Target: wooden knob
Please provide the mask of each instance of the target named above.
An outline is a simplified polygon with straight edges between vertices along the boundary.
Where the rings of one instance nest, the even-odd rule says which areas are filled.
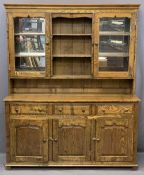
[[[50,38],[46,38],[46,45],[49,45],[50,40],[48,39]]]
[[[62,112],[63,109],[61,109],[63,108],[59,109],[59,112]]]
[[[85,111],[86,110],[82,109],[82,112],[85,113]]]
[[[18,108],[17,109],[16,107],[15,112],[18,113]]]
[[[48,141],[45,139],[44,138],[43,143],[46,143]]]
[[[100,44],[96,43],[95,42],[95,46],[98,46]]]

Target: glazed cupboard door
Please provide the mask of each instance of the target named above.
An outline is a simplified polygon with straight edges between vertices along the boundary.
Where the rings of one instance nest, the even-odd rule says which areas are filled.
[[[10,125],[10,148],[11,160],[14,162],[47,162],[48,158],[48,143],[47,145],[48,129],[47,120],[39,120],[37,119],[33,120],[29,120],[28,118],[26,119],[12,119]]]
[[[66,161],[67,163],[70,162],[76,163],[77,162],[84,162],[89,160],[90,154],[90,128],[90,124],[89,126],[86,119],[75,119],[65,118],[63,119],[55,119],[49,120],[49,129],[48,134],[49,132],[49,161],[63,162]]]
[[[53,78],[91,78],[92,76],[93,61],[92,46],[92,36],[93,14],[89,14],[65,13],[57,14],[53,13],[51,15],[52,31],[51,29],[52,37],[52,44],[51,73]]]
[[[124,116],[120,117],[114,116],[111,117],[107,116],[103,116],[105,117],[100,117],[95,120],[93,120],[92,125],[93,131],[92,129],[92,134],[93,146],[92,146],[95,157],[93,158],[95,161],[102,162],[124,162],[133,161],[133,123],[132,116]]]
[[[39,13],[12,13],[8,15],[9,27],[9,64],[10,64],[9,68],[10,76],[13,77],[43,77],[48,76],[49,69],[48,71],[47,69],[47,60],[49,59],[50,53],[49,43],[47,43],[47,40],[49,32],[49,14]]]
[[[103,13],[99,14],[95,14],[94,46],[94,56],[95,54],[94,61],[94,73],[96,77],[106,77],[111,78],[115,77],[120,78],[133,78],[134,74],[135,46],[135,39],[136,26],[135,17],[133,13]]]

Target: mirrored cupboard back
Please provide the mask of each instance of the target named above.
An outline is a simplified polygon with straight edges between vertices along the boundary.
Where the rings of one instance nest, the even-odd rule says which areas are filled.
[[[136,55],[137,33],[137,13],[139,5],[135,4],[127,5],[75,5],[17,4],[6,4],[7,20],[8,52],[9,93],[5,100],[6,133],[6,168],[21,166],[27,167],[32,166],[42,167],[51,166],[65,166],[69,167],[73,166],[94,167],[137,167],[136,153],[137,151],[137,118],[139,98],[135,94],[135,71]]]

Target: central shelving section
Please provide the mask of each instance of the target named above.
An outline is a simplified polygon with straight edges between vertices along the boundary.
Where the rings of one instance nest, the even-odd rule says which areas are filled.
[[[56,17],[57,18],[52,18],[52,45],[53,43],[52,52],[52,75],[54,78],[56,77],[60,78],[61,76],[70,77],[78,77],[82,76],[83,78],[86,77],[91,77],[92,54],[92,18],[88,18],[84,17],[76,18]]]

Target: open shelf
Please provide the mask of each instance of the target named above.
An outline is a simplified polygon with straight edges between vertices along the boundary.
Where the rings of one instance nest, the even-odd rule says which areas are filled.
[[[83,57],[88,58],[92,57],[92,55],[80,54],[66,54],[68,55],[65,54],[63,55],[53,55],[53,57],[63,57],[67,58],[71,57],[69,58],[74,57]]]
[[[92,34],[63,34],[59,33],[61,34],[53,34],[53,36],[75,36],[79,37],[84,36],[92,36]]]
[[[93,19],[84,17],[78,18],[70,18],[60,17],[56,17],[58,18],[53,18],[52,21],[52,31],[53,35],[62,34],[75,34],[80,35],[84,34],[88,35],[92,33],[92,20]]]
[[[61,76],[65,75],[68,76],[66,75],[73,76],[78,76],[76,75],[81,76],[79,75],[87,76],[91,75],[91,59],[89,59],[85,57],[71,57],[71,59],[67,59],[67,57],[54,57],[53,60],[53,75],[56,76]]]
[[[58,37],[53,37],[53,43],[52,41],[53,45],[52,54],[55,55],[74,55],[72,56],[79,55],[91,55],[92,53],[92,39],[91,37],[83,36],[78,36],[80,37],[74,36],[70,36],[66,37],[60,36],[56,36]]]
[[[90,75],[55,75],[51,77],[53,78],[51,79],[89,79],[93,77]]]

